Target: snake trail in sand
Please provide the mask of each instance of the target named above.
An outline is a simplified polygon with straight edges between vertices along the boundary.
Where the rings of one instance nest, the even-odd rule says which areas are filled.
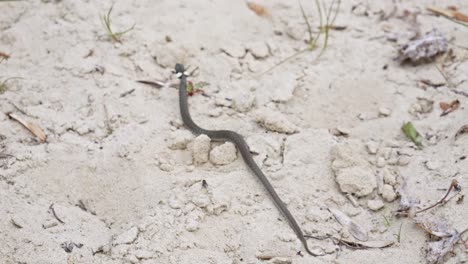
[[[175,73],[180,80],[179,89],[179,100],[180,110],[183,122],[188,129],[193,133],[197,135],[205,134],[213,140],[216,141],[229,141],[235,144],[237,147],[246,164],[261,182],[273,200],[275,205],[287,220],[297,236],[302,243],[305,249],[310,255],[317,256],[317,254],[312,253],[309,249],[305,238],[301,229],[294,218],[269,181],[258,166],[252,157],[250,152],[249,147],[242,136],[234,131],[226,130],[209,130],[199,127],[192,119],[189,111],[187,89],[187,77],[184,72],[185,71],[184,66],[180,64],[176,64],[175,69]]]

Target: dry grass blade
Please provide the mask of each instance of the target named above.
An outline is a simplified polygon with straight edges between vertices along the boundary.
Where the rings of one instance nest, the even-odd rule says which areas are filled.
[[[451,196],[453,197],[448,198],[449,194],[453,191],[451,190],[455,190],[459,192],[461,191],[461,187],[456,179],[453,179],[451,182],[450,186],[448,189],[446,194],[436,203],[426,208],[420,210],[416,212],[416,214],[429,210],[439,205],[443,205],[444,204],[453,198],[455,195]]]
[[[441,15],[456,23],[460,24],[464,26],[468,26],[468,15],[467,15],[455,10],[446,9],[434,6],[429,6],[428,5],[427,10],[434,13],[438,15]]]
[[[468,125],[465,125],[463,126],[457,131],[455,135],[455,139],[456,139],[463,134],[468,133]]]
[[[358,240],[363,241],[367,241],[368,239],[368,235],[366,231],[349,217],[344,213],[337,209],[332,208],[328,208],[328,209],[334,216],[339,223],[348,229],[351,234]]]
[[[107,13],[107,14],[102,17],[102,20],[107,31],[108,37],[117,42],[121,42],[121,37],[125,34],[129,32],[134,29],[135,25],[135,24],[129,28],[123,31],[118,32],[114,32],[111,26],[111,15],[114,5],[112,5],[109,9]]]
[[[333,24],[337,17],[339,10],[341,0],[333,0],[328,9],[325,6],[325,4],[321,5],[319,0],[315,0],[315,2],[319,18],[319,29],[315,36],[310,23],[303,7],[299,1],[299,5],[301,14],[306,24],[309,37],[308,43],[308,47],[300,50],[292,55],[287,57],[260,74],[260,76],[265,74],[271,71],[281,65],[291,60],[308,51],[314,50],[317,46],[318,41],[323,33],[325,34],[325,38],[323,42],[323,45],[318,55],[314,60],[314,61],[319,59],[328,47],[329,33],[329,29],[344,29],[341,27],[335,27]],[[328,10],[325,15],[323,10]],[[335,11],[333,14],[333,9]]]
[[[42,142],[46,142],[47,138],[46,134],[43,131],[40,127],[33,123],[25,120],[19,116],[13,113],[8,113],[8,116],[21,124],[26,128]]]

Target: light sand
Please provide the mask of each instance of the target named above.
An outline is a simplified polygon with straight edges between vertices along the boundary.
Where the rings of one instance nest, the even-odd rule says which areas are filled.
[[[296,1],[258,1],[272,14],[270,19],[257,16],[241,1],[117,1],[111,19],[116,31],[137,25],[117,43],[109,40],[101,20],[112,1],[62,1],[0,2],[0,52],[11,54],[11,58],[0,63],[0,81],[11,76],[23,78],[7,82],[7,91],[0,95],[0,152],[14,156],[0,159],[0,263],[379,263],[424,263],[428,235],[408,218],[394,219],[391,213],[398,207],[399,199],[389,203],[393,191],[405,182],[408,195],[421,201],[421,208],[434,203],[443,196],[452,179],[457,178],[463,188],[467,186],[468,161],[461,158],[468,153],[468,134],[453,139],[457,130],[466,123],[468,98],[451,90],[468,92],[467,74],[468,70],[468,28],[429,14],[424,8],[434,1],[397,1],[397,13],[389,19],[379,20],[380,15],[390,14],[395,6],[391,1],[344,1],[335,24],[346,27],[345,31],[331,31],[328,47],[320,59],[314,61],[319,51],[308,52],[260,77],[260,73],[305,46],[306,27]],[[394,241],[402,224],[400,242],[383,249],[350,250],[327,240],[309,240],[309,247],[326,253],[321,257],[301,256],[302,246],[261,185],[247,169],[240,157],[233,162],[222,156],[233,148],[221,148],[213,155],[227,165],[213,165],[206,157],[206,146],[192,150],[194,138],[180,123],[177,91],[169,86],[159,89],[134,82],[138,80],[167,80],[176,61],[199,68],[191,81],[210,83],[203,88],[210,98],[197,94],[190,98],[191,111],[197,123],[209,129],[231,129],[245,135],[258,162],[306,234],[352,237],[326,208],[333,207],[344,213],[368,232],[369,240]],[[444,68],[455,87],[423,87],[418,81],[446,82],[435,66],[443,64],[444,56],[430,63],[417,66],[401,65],[393,59],[398,55],[398,44],[387,40],[389,33],[412,33],[410,25],[398,17],[405,10],[418,10],[421,34],[435,27],[449,40],[455,59]],[[468,228],[467,200],[457,204],[455,199],[424,214],[437,219],[443,219],[459,231]],[[345,189],[375,188],[363,197],[347,197],[335,180],[335,174],[343,174],[343,167],[354,173],[365,170],[375,176],[375,186],[363,177],[347,184]],[[39,143],[23,126],[7,117],[7,112],[13,112],[40,125],[48,137],[47,143]],[[404,121],[412,121],[424,138],[425,149],[417,150],[400,130]],[[459,99],[462,107],[442,118],[438,102]],[[466,247],[459,244],[447,263],[462,263],[468,260]],[[302,1],[315,29],[318,23],[314,1]],[[352,159],[339,158],[336,149],[353,143]],[[467,13],[468,4],[461,1],[437,1],[438,6],[454,5]],[[422,114],[419,97],[434,101],[433,110]],[[63,243],[83,244],[68,254],[62,247]],[[192,154],[200,151],[205,155],[194,162]],[[62,224],[52,214],[51,203]],[[277,258],[262,261],[261,256]],[[218,143],[211,142],[211,152]]]

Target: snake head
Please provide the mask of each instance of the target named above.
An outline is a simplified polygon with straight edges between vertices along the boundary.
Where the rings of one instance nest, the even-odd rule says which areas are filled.
[[[175,73],[178,78],[180,78],[186,73],[184,73],[185,71],[184,66],[182,64],[178,63],[175,66]]]

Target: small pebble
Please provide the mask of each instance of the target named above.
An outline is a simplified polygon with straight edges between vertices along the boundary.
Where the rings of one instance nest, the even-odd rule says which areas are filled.
[[[115,238],[112,244],[114,245],[127,244],[133,243],[137,238],[139,233],[139,229],[135,226],[134,226],[129,229]]]
[[[203,134],[195,138],[193,142],[192,149],[192,153],[193,159],[195,164],[199,164],[206,163],[209,159],[209,153],[211,145],[211,139],[207,136]]]
[[[386,162],[384,158],[382,157],[378,157],[376,162],[376,166],[380,168],[383,168],[386,164]]]
[[[377,153],[378,149],[378,145],[377,142],[374,141],[370,141],[366,143],[366,148],[368,152],[368,153],[373,155]]]
[[[391,110],[387,108],[383,107],[382,107],[380,108],[379,109],[379,115],[382,116],[387,117],[391,115]]]
[[[400,166],[404,166],[408,165],[410,161],[410,157],[406,156],[400,156],[398,159],[398,163],[396,163]]]
[[[382,196],[387,202],[391,202],[395,200],[397,196],[392,186],[385,183],[382,189]]]
[[[384,177],[383,179],[385,183],[393,186],[396,185],[397,181],[396,182],[397,176],[397,175],[390,170],[388,169],[384,169],[383,173]]]
[[[426,168],[430,170],[436,170],[440,168],[441,164],[437,161],[427,161],[425,164]]]
[[[209,155],[209,158],[212,163],[216,165],[225,165],[233,162],[237,158],[236,149],[235,145],[231,142],[227,142],[223,144],[212,149]]]
[[[229,100],[225,98],[216,98],[215,100],[215,104],[216,106],[231,107],[233,102],[231,101],[233,100]]]
[[[260,110],[256,112],[256,119],[257,123],[261,125],[267,129],[271,131],[288,134],[292,134],[298,132],[298,130],[296,126],[290,122],[288,118],[280,113],[269,109],[265,108]]]
[[[237,111],[243,113],[243,112],[247,112],[253,107],[255,102],[255,98],[254,94],[248,91],[246,92],[240,92],[236,94],[233,98],[233,108]]]
[[[191,132],[187,130],[177,130],[173,132],[172,132],[170,137],[168,141],[168,147],[173,150],[181,149],[180,150],[186,149],[188,143],[192,140],[193,136]]]
[[[377,198],[378,199],[370,200],[367,203],[368,208],[372,210],[373,211],[377,211],[383,208],[384,206],[384,204],[382,200]]]
[[[186,222],[186,223],[185,227],[187,231],[192,232],[193,232],[199,229],[199,222],[197,220],[193,219],[188,219]]]

